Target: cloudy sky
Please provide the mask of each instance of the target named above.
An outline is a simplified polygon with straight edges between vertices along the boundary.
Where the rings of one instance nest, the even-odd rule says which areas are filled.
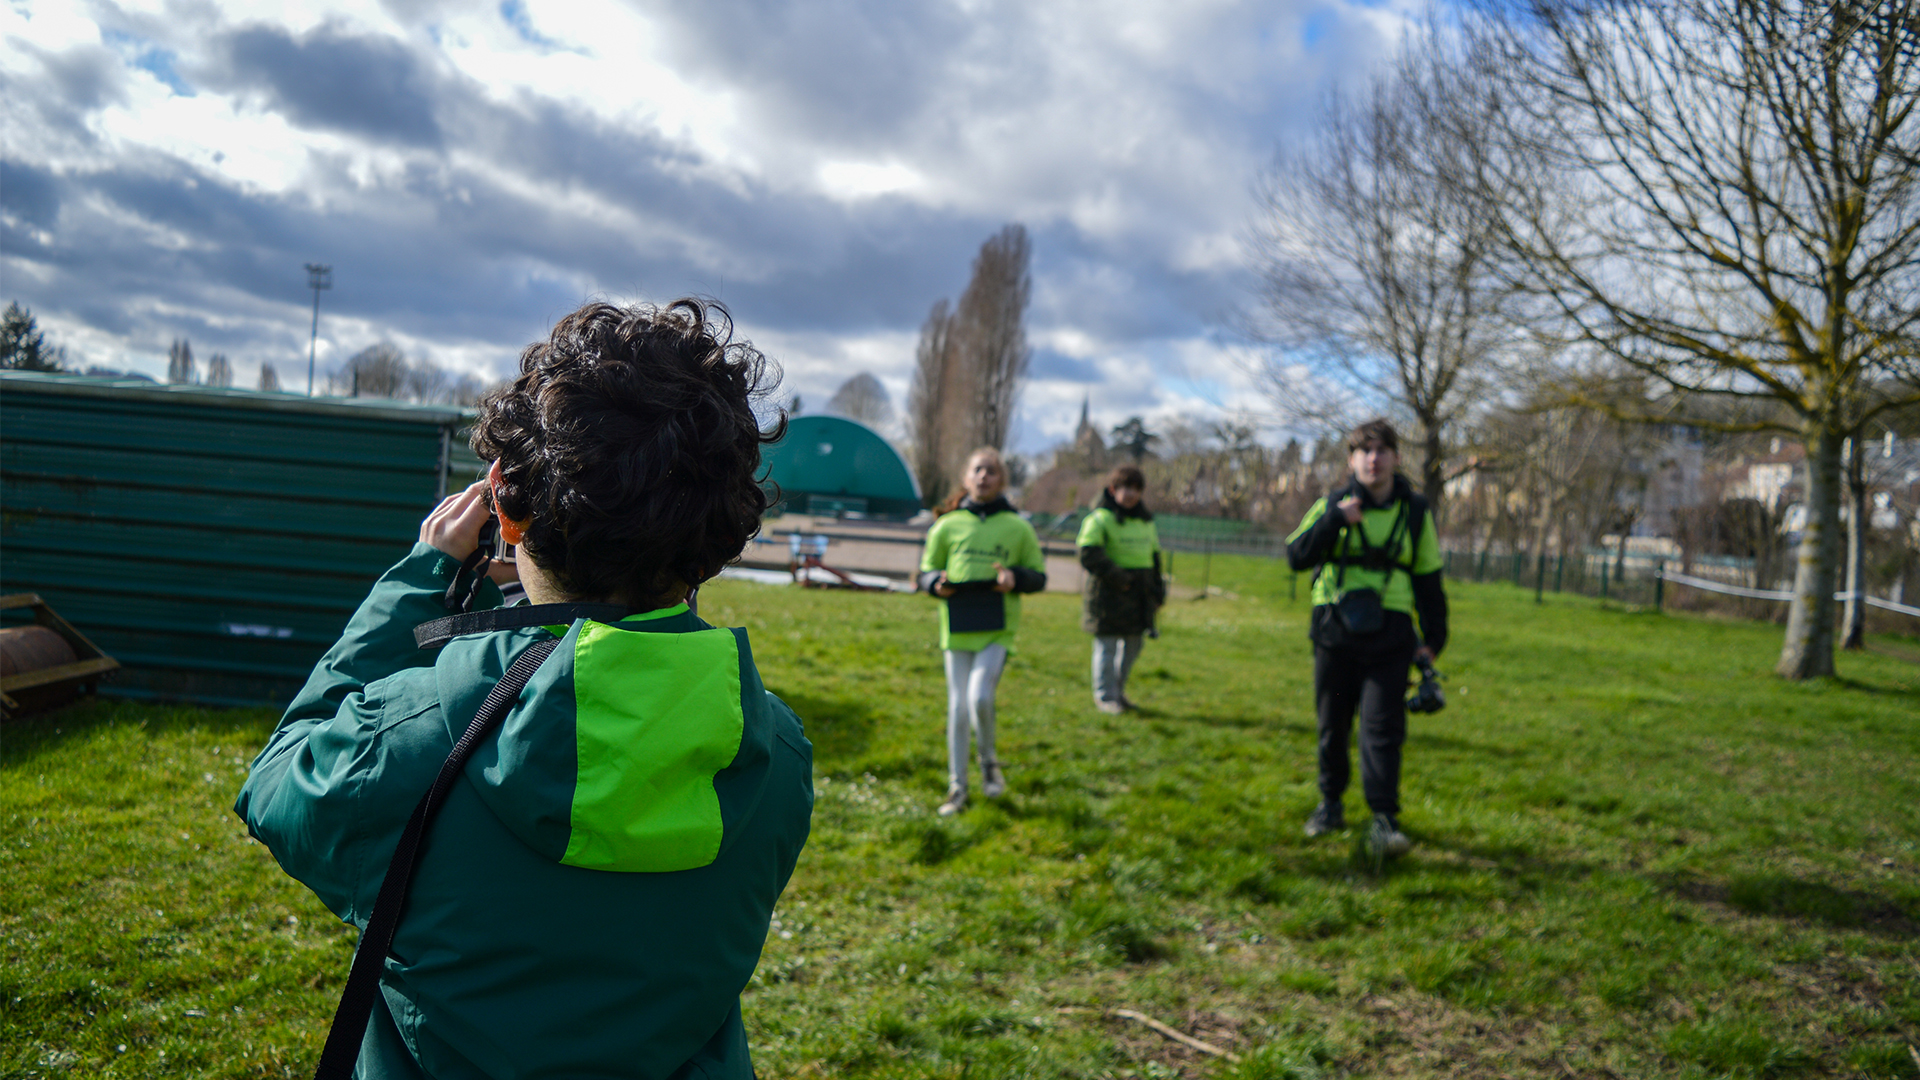
[[[270,361],[287,388],[304,388],[312,296],[303,263],[330,263],[335,286],[321,297],[320,370],[381,339],[445,366],[498,378],[521,347],[586,297],[663,300],[694,292],[723,300],[755,343],[784,364],[788,389],[819,405],[850,374],[870,370],[902,401],[919,326],[934,301],[959,295],[978,244],[1009,221],[1033,234],[1032,376],[1015,428],[1018,447],[1036,451],[1069,434],[1084,394],[1106,426],[1137,413],[1159,421],[1258,409],[1229,317],[1248,297],[1241,243],[1258,169],[1306,128],[1327,85],[1363,76],[1392,46],[1411,5],[1313,0],[1139,2],[1135,0],[821,0],[817,2],[581,0],[461,4],[422,0],[316,4],[291,17],[284,3],[12,1],[0,9],[0,93],[7,102],[0,166],[0,293],[29,307],[74,361],[163,375],[169,341],[188,337],[198,357],[224,351],[244,386]]]

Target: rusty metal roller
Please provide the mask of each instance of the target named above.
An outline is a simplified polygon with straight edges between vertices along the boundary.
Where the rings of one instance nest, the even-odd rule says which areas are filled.
[[[73,663],[79,659],[73,647],[55,631],[45,626],[31,625],[0,628],[0,677],[22,674]]]

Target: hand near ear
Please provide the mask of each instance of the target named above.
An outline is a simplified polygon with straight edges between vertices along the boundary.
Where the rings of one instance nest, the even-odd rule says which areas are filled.
[[[462,562],[477,549],[482,525],[493,515],[486,496],[488,482],[483,480],[447,497],[422,521],[419,540]]]

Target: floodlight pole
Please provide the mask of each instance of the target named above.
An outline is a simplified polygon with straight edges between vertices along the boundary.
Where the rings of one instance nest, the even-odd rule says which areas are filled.
[[[309,277],[309,286],[314,292],[313,314],[310,335],[309,374],[307,393],[309,397],[313,396],[315,375],[315,359],[317,347],[317,325],[320,291],[331,288],[331,266],[307,262],[305,266]]]

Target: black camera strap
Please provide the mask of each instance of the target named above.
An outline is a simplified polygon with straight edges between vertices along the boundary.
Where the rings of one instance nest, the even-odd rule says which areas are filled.
[[[1344,571],[1351,562],[1372,569],[1377,562],[1384,561],[1385,565],[1380,590],[1383,596],[1391,579],[1393,571],[1399,564],[1396,557],[1404,539],[1401,531],[1408,525],[1410,501],[1402,498],[1400,509],[1385,541],[1377,548],[1370,544],[1365,528],[1364,509],[1362,520],[1358,525],[1342,525],[1342,539],[1336,542],[1336,555],[1331,561],[1337,565],[1335,587],[1336,595],[1344,595]],[[1344,554],[1341,549],[1345,546],[1344,534],[1349,531],[1357,536],[1363,554],[1357,559]]]
[[[453,575],[443,599],[443,606],[450,611],[461,612],[470,611],[477,600],[492,560],[496,553],[498,522],[490,516],[481,525],[476,549],[464,559]],[[463,578],[468,581],[468,587],[463,591],[461,585]]]
[[[578,618],[611,623],[636,613],[637,609],[625,605],[609,603],[576,602],[542,604],[490,609],[454,615],[424,622],[415,627],[414,635],[418,648],[437,649],[456,637],[480,633],[540,626],[569,625]]]
[[[517,701],[533,674],[561,642],[552,638],[532,644],[508,667],[444,762],[434,782],[416,806],[398,842],[359,945],[315,1075],[316,1080],[351,1080],[372,1012],[380,993],[380,977],[404,908],[411,877],[418,861],[424,836],[475,749]]]

